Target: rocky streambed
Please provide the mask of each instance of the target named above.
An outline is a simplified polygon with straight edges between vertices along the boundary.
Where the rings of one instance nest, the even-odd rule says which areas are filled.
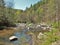
[[[16,25],[18,26],[16,27],[15,27],[12,29],[7,29],[9,30],[5,29],[0,31],[0,45],[34,45],[35,41],[34,43],[35,40],[31,39],[34,38],[34,34],[33,36],[31,33],[30,34],[26,32],[30,32],[30,31],[33,32],[37,32],[46,31],[50,31],[50,27],[45,25],[36,24],[32,24],[31,26],[31,24],[27,25],[22,23],[23,24],[20,23]],[[9,37],[12,37],[10,36],[14,36],[18,37],[18,40],[14,41],[13,42],[9,41]]]

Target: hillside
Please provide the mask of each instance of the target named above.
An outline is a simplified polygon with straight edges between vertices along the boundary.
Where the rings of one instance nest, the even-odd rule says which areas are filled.
[[[60,0],[56,1],[58,0],[43,0],[39,2],[34,5],[31,5],[31,7],[26,9],[21,15],[20,15],[21,20],[26,20],[25,21],[25,22],[36,23],[44,22],[48,23],[52,23],[53,21],[53,23],[58,21],[60,18],[59,17],[59,13],[58,15],[59,9],[57,8],[58,2]],[[21,18],[22,17],[24,17],[24,19]],[[24,21],[22,21],[22,22],[23,22]]]
[[[60,15],[59,11],[60,11],[59,7],[59,3],[60,1],[58,0],[42,0],[40,1],[35,4],[30,6],[30,8],[26,8],[26,10],[25,11],[21,10],[13,9],[6,8],[4,9],[0,9],[1,10],[6,10],[2,13],[6,13],[7,16],[8,14],[8,18],[9,16],[11,20],[12,19],[16,22],[29,23],[40,23],[44,22],[50,24],[48,23],[52,24],[50,23],[57,23],[55,22],[59,23],[60,19],[59,16],[60,18],[59,13]]]

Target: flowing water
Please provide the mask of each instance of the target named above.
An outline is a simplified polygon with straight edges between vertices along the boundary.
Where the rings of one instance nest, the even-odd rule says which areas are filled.
[[[9,37],[5,36],[6,37],[0,37],[0,45],[32,45],[31,38],[32,37],[27,34],[26,33],[27,30],[23,30],[20,32],[16,32],[13,34],[11,35],[14,36],[18,37],[18,40],[14,41],[13,42],[9,41]]]

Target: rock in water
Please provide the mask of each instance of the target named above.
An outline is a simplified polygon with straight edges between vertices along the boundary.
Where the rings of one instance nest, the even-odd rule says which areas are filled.
[[[10,42],[11,41],[15,41],[18,40],[18,37],[14,36],[13,36],[9,37]]]

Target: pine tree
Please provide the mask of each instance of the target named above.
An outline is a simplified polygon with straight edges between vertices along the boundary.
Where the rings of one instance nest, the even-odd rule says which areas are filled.
[[[4,4],[4,0],[0,0],[0,6],[4,7],[2,6],[6,5]]]

